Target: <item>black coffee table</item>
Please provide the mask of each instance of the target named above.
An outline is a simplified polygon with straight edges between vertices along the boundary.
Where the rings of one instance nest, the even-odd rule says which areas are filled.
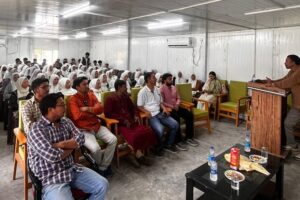
[[[193,200],[193,189],[194,187],[204,192],[204,195],[199,198],[200,199],[220,200],[225,199],[235,199],[239,200],[258,199],[266,199],[257,197],[263,192],[268,194],[268,191],[275,196],[275,199],[283,199],[283,187],[284,165],[284,161],[282,158],[269,154],[268,163],[263,165],[270,173],[269,177],[256,171],[247,172],[245,171],[239,171],[245,175],[245,180],[240,183],[240,188],[238,192],[231,189],[231,182],[225,177],[224,172],[230,169],[229,163],[224,159],[224,154],[230,153],[230,148],[221,154],[216,157],[218,165],[218,181],[215,183],[210,180],[210,168],[207,163],[206,163],[195,169],[185,174],[187,182],[186,189],[186,200]],[[241,154],[247,157],[252,154],[260,155],[260,152],[254,149],[249,153],[244,152],[244,146],[240,144],[233,145],[239,148]],[[272,183],[271,179],[276,173],[276,183]]]

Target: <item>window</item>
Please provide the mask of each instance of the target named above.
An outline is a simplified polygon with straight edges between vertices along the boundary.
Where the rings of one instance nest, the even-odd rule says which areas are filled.
[[[34,49],[34,58],[36,58],[38,63],[40,63],[41,64],[43,59],[46,59],[47,60],[47,64],[53,64],[58,57],[58,50],[48,50],[37,48],[39,49]]]

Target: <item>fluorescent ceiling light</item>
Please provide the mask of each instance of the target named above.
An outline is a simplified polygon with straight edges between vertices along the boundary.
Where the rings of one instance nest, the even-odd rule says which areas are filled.
[[[100,32],[104,35],[111,35],[118,34],[124,32],[125,32],[125,30],[120,28],[114,28],[116,29],[111,29],[103,31]]]
[[[156,23],[149,23],[147,26],[148,29],[156,29],[167,28],[171,27],[180,26],[187,22],[185,22],[181,19],[176,19],[178,20],[163,21]]]
[[[91,4],[88,2],[81,4],[64,12],[62,13],[62,17],[65,18],[72,17],[83,13],[89,11],[93,8],[93,7],[89,5]]]
[[[167,11],[169,12],[173,12],[187,9],[196,7],[205,5],[214,3],[219,2],[224,0],[208,0],[210,1],[206,1],[201,3],[195,4],[188,6],[175,9]]]
[[[19,33],[21,35],[26,34],[31,32],[26,28],[22,29]]]
[[[245,15],[251,15],[260,14],[273,12],[287,10],[293,9],[300,8],[300,5],[295,5],[291,6],[284,7],[274,8],[270,8],[262,10],[258,10],[250,11],[243,14]]]
[[[58,39],[60,40],[68,40],[70,38],[67,36],[63,36]]]
[[[16,33],[11,36],[15,38],[20,36],[20,34]]]
[[[85,38],[88,37],[87,33],[85,32],[80,32],[76,34],[75,37],[77,39],[81,38]]]

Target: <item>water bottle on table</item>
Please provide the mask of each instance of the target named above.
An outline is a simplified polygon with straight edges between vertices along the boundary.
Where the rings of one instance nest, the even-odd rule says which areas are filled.
[[[211,146],[209,150],[208,159],[208,165],[211,166],[211,163],[212,159],[215,159],[215,151],[213,146]]]
[[[246,131],[245,141],[244,150],[246,152],[250,152],[251,150],[251,142],[250,131]]]
[[[210,180],[216,182],[218,179],[218,170],[217,163],[215,159],[215,158],[211,160],[210,173]]]

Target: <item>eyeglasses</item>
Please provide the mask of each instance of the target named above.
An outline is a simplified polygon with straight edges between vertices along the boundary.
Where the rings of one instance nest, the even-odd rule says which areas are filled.
[[[61,107],[65,107],[65,104],[56,104],[56,106]]]

